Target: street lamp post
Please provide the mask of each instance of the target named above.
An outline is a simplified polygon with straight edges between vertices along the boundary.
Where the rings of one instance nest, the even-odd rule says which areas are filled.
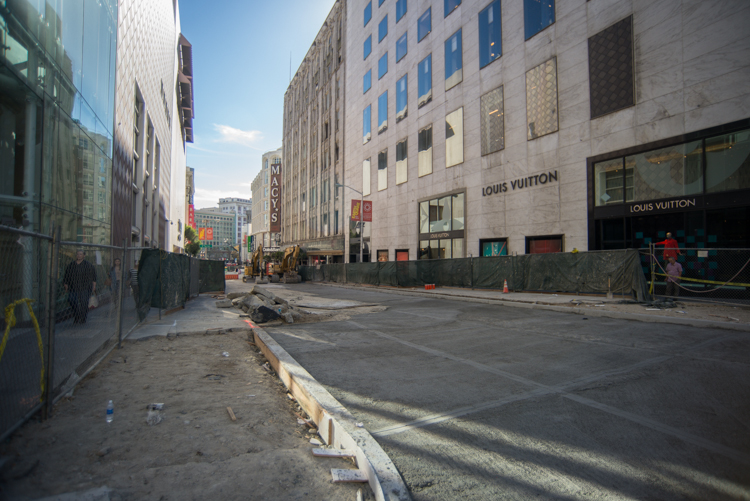
[[[359,219],[358,224],[360,232],[360,241],[359,258],[359,262],[362,263],[363,261],[363,248],[364,244],[363,225],[363,193],[349,186],[338,183],[335,183],[335,188],[341,187],[349,189],[359,194],[360,196]]]

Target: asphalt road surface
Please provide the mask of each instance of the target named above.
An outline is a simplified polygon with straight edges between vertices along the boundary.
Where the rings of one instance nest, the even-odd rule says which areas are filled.
[[[388,305],[387,311],[354,316],[350,320],[267,328],[268,332],[370,431],[395,463],[415,500],[556,499],[750,499],[750,334],[593,317],[515,307],[400,295],[377,290],[301,284],[286,286],[325,297]]]

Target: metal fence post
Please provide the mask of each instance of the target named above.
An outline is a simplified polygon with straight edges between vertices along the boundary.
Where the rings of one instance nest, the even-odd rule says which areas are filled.
[[[122,338],[122,317],[124,302],[124,296],[125,286],[124,286],[126,274],[127,258],[127,239],[123,239],[123,243],[121,267],[121,272],[119,288],[117,327],[116,327],[118,338],[118,349],[121,348]]]
[[[474,288],[474,269],[473,256],[470,255],[470,286],[473,291]]]
[[[163,250],[159,250],[159,286],[160,296],[159,300],[158,317],[160,321],[162,318],[163,290],[162,281],[162,256]]]
[[[653,296],[655,293],[655,244],[649,243],[650,262],[651,276],[651,283],[650,292]]]
[[[54,368],[54,344],[56,315],[57,283],[57,270],[59,261],[59,257],[61,236],[61,227],[59,226],[53,230],[53,238],[50,249],[48,276],[48,304],[47,333],[48,338],[47,345],[47,360],[45,390],[45,405],[43,411],[43,419],[47,419],[52,413],[53,402]]]

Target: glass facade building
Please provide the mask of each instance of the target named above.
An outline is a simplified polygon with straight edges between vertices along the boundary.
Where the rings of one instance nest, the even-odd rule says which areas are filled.
[[[87,243],[110,244],[112,199],[111,201],[115,73],[117,37],[117,0],[88,0],[76,2],[15,0],[0,2],[0,167],[0,223],[48,233],[51,221],[62,227],[62,239]]]

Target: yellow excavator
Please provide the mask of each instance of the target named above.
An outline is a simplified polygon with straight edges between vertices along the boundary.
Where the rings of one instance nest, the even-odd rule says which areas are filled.
[[[249,264],[245,267],[244,271],[244,275],[242,278],[243,282],[259,277],[262,279],[263,275],[262,273],[263,255],[263,248],[262,244],[259,244],[257,249],[253,253]]]
[[[298,283],[302,281],[296,270],[300,251],[299,245],[296,245],[286,248],[281,263],[272,265],[270,272],[272,282],[278,282],[281,280],[282,283]]]

